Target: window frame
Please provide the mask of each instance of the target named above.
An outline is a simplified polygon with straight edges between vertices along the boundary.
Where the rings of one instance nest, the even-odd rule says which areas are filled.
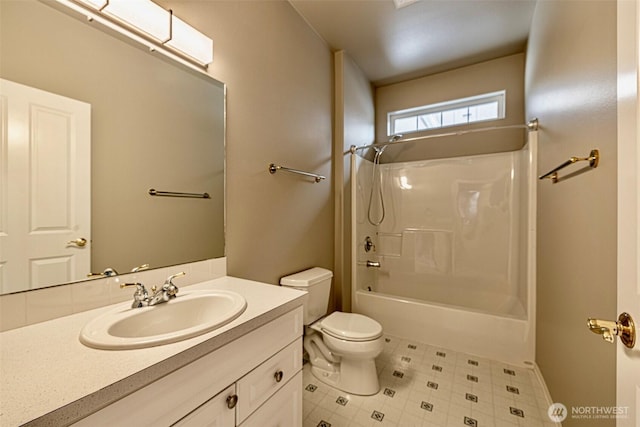
[[[410,133],[425,132],[438,129],[469,125],[469,124],[506,119],[506,89],[499,91],[493,92],[431,104],[413,108],[394,111],[387,113],[387,132],[388,136],[394,135],[398,133],[406,134]],[[425,129],[418,129],[418,125],[415,130],[411,131],[397,132],[395,129],[395,121],[399,119],[410,118],[415,117],[417,122],[419,116],[436,113],[442,113],[463,108],[491,103],[496,101],[498,106],[497,118],[484,119],[463,123],[456,123],[438,126]]]

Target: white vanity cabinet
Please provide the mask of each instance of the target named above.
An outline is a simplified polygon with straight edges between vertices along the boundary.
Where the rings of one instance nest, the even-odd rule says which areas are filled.
[[[232,405],[236,397],[235,390],[235,384],[215,396],[174,424],[175,427],[230,427],[235,426],[235,412]]]
[[[102,426],[125,425],[150,426],[247,426],[287,426],[296,427],[302,425],[302,307],[298,307],[229,343],[77,422],[76,426]]]
[[[248,417],[239,427],[298,427],[302,426],[302,397],[303,388],[302,373],[300,370],[295,376],[264,404]]]
[[[266,395],[266,402],[247,418],[244,422],[231,407],[235,403],[243,401],[246,396],[236,394],[235,385],[231,386],[202,405],[174,424],[173,427],[230,427],[239,425],[241,427],[299,427],[302,422],[302,372],[298,371],[293,378],[288,381],[274,395]]]
[[[176,427],[235,426],[239,425],[243,427],[249,426],[264,427],[270,426],[289,427],[299,427],[302,419],[302,375],[301,371],[302,359],[301,339],[297,339],[285,348],[237,381],[236,383],[212,398],[173,425]]]

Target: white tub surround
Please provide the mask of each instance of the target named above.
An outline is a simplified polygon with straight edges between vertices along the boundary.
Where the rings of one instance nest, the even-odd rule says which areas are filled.
[[[526,147],[518,151],[442,159],[376,165],[375,191],[371,192],[373,163],[356,156],[357,176],[352,176],[352,204],[356,207],[351,224],[354,230],[352,307],[354,312],[365,314],[381,323],[386,334],[519,365],[535,358],[536,222],[537,131],[531,131]],[[371,205],[372,217],[383,217],[378,183],[382,183],[385,217],[377,227],[368,220],[369,200],[373,194]]]
[[[29,425],[69,425],[101,409],[208,354],[213,352],[254,330],[302,306],[304,294],[299,291],[226,276],[182,288],[186,290],[217,289],[236,291],[247,299],[247,308],[238,318],[216,330],[190,339],[156,347],[121,351],[99,350],[82,345],[78,337],[81,329],[88,321],[109,310],[110,306],[92,310],[0,333],[0,426]],[[300,314],[300,336],[302,333],[302,319]]]

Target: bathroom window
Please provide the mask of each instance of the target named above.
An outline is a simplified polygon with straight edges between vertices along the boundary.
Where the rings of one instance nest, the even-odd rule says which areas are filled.
[[[448,101],[409,109],[390,112],[387,117],[388,129],[388,135],[404,134],[452,126],[456,126],[485,121],[503,119],[505,115],[505,104],[506,90],[476,96]]]

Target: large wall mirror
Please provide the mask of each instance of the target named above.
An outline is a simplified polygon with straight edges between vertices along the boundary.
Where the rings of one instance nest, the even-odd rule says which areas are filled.
[[[224,256],[224,179],[225,87],[222,83],[108,34],[94,25],[60,11],[48,1],[28,0],[1,0],[0,5],[0,76],[3,80],[1,145],[0,222],[0,292],[9,293],[86,279],[90,273],[101,274],[110,269],[122,274],[146,263],[152,268]],[[149,190],[209,194],[210,198],[151,196]],[[13,127],[21,122],[24,130]],[[77,107],[78,113],[67,113]]]

